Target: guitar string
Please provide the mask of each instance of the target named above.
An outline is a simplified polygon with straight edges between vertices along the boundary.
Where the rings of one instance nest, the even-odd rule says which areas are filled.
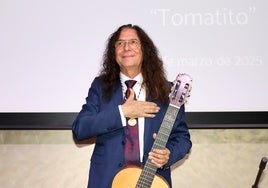
[[[149,160],[149,163],[145,165],[142,175],[140,177],[137,185],[140,185],[145,184],[149,186],[150,186],[153,180],[153,178],[157,169]],[[153,146],[153,148],[156,146],[161,147],[166,144],[166,142],[169,136],[167,136],[167,133],[170,133],[171,129],[170,130],[170,126],[166,127],[164,126],[160,128],[160,132],[158,134],[160,133],[160,137],[158,138]],[[176,116],[178,112],[178,110],[176,107],[175,110],[170,107],[167,111],[168,114],[172,116]],[[163,137],[165,138],[161,138],[161,135],[165,136]],[[174,120],[175,117],[170,118]],[[173,122],[169,122],[167,123],[171,123]]]

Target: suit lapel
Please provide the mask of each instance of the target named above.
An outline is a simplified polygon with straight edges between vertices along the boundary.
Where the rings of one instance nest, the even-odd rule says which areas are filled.
[[[121,80],[118,80],[115,86],[114,96],[113,98],[113,102],[116,104],[114,105],[119,105],[123,103],[123,94],[122,87],[120,81]]]
[[[144,153],[146,153],[151,149],[147,147],[149,146],[147,145],[151,145],[148,143],[150,139],[147,138],[152,137],[152,132],[150,130],[151,124],[151,120],[152,122],[151,118],[145,118],[144,134]]]

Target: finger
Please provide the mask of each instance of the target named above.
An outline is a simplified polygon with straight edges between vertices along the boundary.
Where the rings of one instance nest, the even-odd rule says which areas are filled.
[[[155,132],[153,135],[154,140],[155,138],[156,140],[157,135]]]
[[[157,104],[150,102],[145,102],[144,105],[144,110],[146,111],[150,110],[148,111],[157,112],[161,109],[160,108],[158,105],[157,107]]]
[[[151,161],[157,168],[161,168],[163,165],[164,167],[164,165],[160,163],[155,160],[151,160]]]
[[[144,108],[145,113],[151,114],[155,114],[155,113],[159,112],[160,108],[158,107],[146,107],[148,108]]]
[[[151,114],[143,113],[140,117],[150,118],[154,118],[155,116],[155,114]]]
[[[165,160],[169,158],[169,152],[168,151],[170,150],[160,150],[154,151],[153,149],[153,151],[149,153],[149,156],[153,157],[153,158],[161,160]]]
[[[167,161],[164,157],[163,159],[159,154],[159,156],[154,154],[151,154],[150,156],[149,154],[149,158],[154,165],[159,168],[161,168],[163,166],[167,163]]]
[[[169,149],[165,148],[166,149],[154,149],[152,152],[156,154],[164,156],[169,157],[170,153]]]

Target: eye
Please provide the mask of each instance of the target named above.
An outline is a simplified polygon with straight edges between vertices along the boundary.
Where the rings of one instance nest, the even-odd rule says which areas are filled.
[[[135,39],[131,40],[130,39],[129,44],[133,47],[138,47],[139,45],[139,41]]]
[[[137,44],[137,41],[135,40],[131,40],[130,43],[133,44]]]
[[[116,47],[120,47],[124,45],[125,41],[116,41],[115,46]]]
[[[140,43],[138,41],[134,39],[135,40],[131,40],[130,43],[134,45],[138,45]]]

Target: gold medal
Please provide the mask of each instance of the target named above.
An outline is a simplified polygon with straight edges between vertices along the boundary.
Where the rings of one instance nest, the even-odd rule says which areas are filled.
[[[131,117],[128,121],[128,125],[133,126],[135,126],[137,124],[137,120],[132,118]]]

